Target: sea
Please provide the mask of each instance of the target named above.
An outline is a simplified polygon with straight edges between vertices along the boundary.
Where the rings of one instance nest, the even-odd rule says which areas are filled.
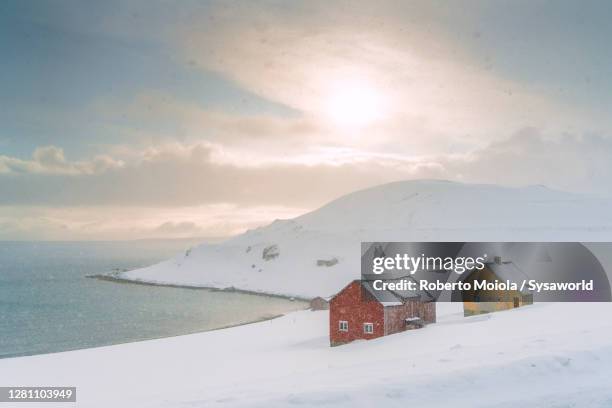
[[[197,241],[183,240],[144,240],[140,241],[94,242],[12,242],[0,241],[0,358],[50,353],[201,332],[261,320],[306,307],[303,302],[281,298],[241,293],[120,283],[90,278],[86,276],[117,270],[127,270],[147,266],[171,257],[195,245]]]

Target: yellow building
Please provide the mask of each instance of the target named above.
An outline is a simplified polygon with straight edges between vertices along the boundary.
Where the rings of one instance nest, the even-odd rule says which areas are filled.
[[[494,262],[489,263],[481,270],[473,270],[464,280],[464,282],[470,282],[472,287],[469,291],[463,291],[462,296],[464,307],[464,315],[468,316],[516,308],[533,303],[533,295],[526,290],[520,291],[522,281],[527,278],[523,272],[512,262],[503,262],[500,257],[496,257]],[[477,281],[480,282],[484,281],[493,283],[497,281],[503,283],[499,286],[508,286],[508,288],[500,289],[475,289],[473,284]]]

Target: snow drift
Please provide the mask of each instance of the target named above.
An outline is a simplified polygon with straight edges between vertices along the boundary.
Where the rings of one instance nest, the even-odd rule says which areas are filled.
[[[612,203],[609,199],[556,191],[540,186],[517,188],[438,181],[407,181],[383,185],[346,195],[314,211],[290,220],[278,220],[267,226],[252,230],[219,244],[202,244],[170,260],[145,268],[123,273],[122,278],[149,282],[221,288],[231,288],[302,297],[327,296],[335,293],[360,274],[360,241],[570,241],[587,242],[612,240]]]
[[[300,311],[274,320],[204,333],[85,350],[0,360],[0,376],[10,385],[77,386],[77,407],[99,408],[116,407],[176,408],[223,407],[412,407],[495,408],[528,407],[551,408],[572,407],[591,408],[612,406],[610,379],[612,375],[612,322],[608,317],[612,312],[611,303],[541,304],[493,314],[464,318],[460,304],[438,304],[439,321],[422,329],[334,348],[329,347],[327,311]],[[27,407],[32,405],[16,403],[8,406]],[[64,408],[75,404],[59,404]]]

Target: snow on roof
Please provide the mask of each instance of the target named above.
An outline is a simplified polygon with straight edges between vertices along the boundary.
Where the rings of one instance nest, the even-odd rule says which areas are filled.
[[[398,301],[396,302],[379,302],[385,307],[398,306],[403,304],[404,303]]]
[[[420,298],[420,293],[417,291],[403,290],[405,291],[377,290],[373,286],[373,281],[361,281],[362,287],[366,289],[375,299],[385,307],[402,305],[407,299],[413,298]]]
[[[401,305],[403,302],[401,298],[392,292],[387,290],[376,290],[373,286],[373,282],[369,281],[361,281],[362,287],[366,290],[380,303],[384,306],[388,306]]]
[[[408,317],[410,318],[406,318],[405,321],[410,322],[416,321],[420,321],[422,319],[419,317]]]
[[[421,296],[421,292],[417,290],[411,290],[405,289],[407,290],[395,290],[391,291],[397,296],[405,300],[409,298],[415,298]],[[391,282],[398,283],[403,280],[411,280],[416,284],[417,282],[413,276],[407,275],[408,276],[403,276],[396,279],[386,279],[385,282]]]

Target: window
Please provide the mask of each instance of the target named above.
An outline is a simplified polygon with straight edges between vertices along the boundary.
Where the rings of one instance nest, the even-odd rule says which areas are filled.
[[[348,330],[348,321],[339,321],[339,331],[347,332]]]
[[[364,323],[363,328],[365,334],[373,334],[373,323]]]

